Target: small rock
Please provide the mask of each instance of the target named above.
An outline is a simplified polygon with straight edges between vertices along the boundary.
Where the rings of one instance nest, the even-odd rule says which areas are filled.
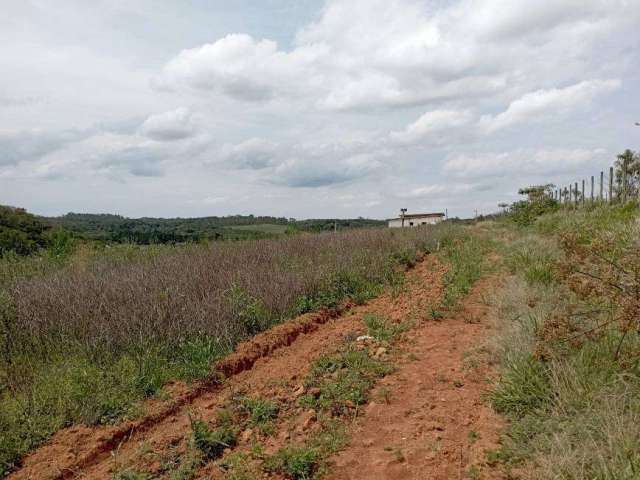
[[[252,429],[247,429],[243,431],[240,437],[241,441],[244,442],[248,442],[252,437],[253,433]]]
[[[387,353],[387,348],[383,347],[378,347],[375,352],[373,356],[375,357],[373,358],[378,358]]]
[[[365,439],[364,441],[363,439],[362,445],[365,447],[370,447],[372,446],[374,442],[373,439]]]
[[[295,390],[294,390],[293,394],[295,398],[299,397],[304,394],[305,390],[304,386],[302,385],[301,385]]]
[[[302,431],[308,430],[317,420],[317,414],[314,409],[310,409],[301,415],[301,420],[300,425]]]
[[[356,340],[357,342],[361,342],[366,341],[373,340],[373,337],[369,335],[361,335],[363,336],[358,336]]]

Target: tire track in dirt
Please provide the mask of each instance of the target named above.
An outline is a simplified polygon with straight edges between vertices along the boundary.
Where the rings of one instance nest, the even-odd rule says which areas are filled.
[[[112,427],[95,427],[75,426],[58,432],[48,443],[23,459],[23,467],[8,478],[22,479],[110,478],[117,469],[130,468],[157,471],[164,455],[170,452],[179,454],[185,452],[190,431],[189,414],[209,422],[213,420],[222,406],[239,390],[279,399],[293,410],[289,414],[296,415],[295,399],[291,394],[307,372],[311,363],[320,356],[334,351],[347,335],[363,332],[362,315],[367,312],[379,312],[398,322],[416,314],[417,309],[426,312],[426,306],[435,303],[441,294],[441,279],[445,269],[433,257],[429,256],[408,273],[408,290],[395,297],[385,294],[363,306],[354,307],[338,316],[326,312],[306,315],[276,327],[239,346],[237,351],[218,364],[217,371],[229,377],[221,382],[216,376],[191,388],[177,382],[166,389],[171,401],[150,400],[145,405],[150,414],[141,419]]]

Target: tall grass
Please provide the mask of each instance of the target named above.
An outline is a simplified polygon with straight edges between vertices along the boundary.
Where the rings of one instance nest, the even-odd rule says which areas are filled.
[[[498,458],[515,467],[518,478],[539,479],[640,479],[640,336],[638,329],[640,314],[638,303],[640,262],[637,252],[640,230],[635,206],[614,206],[602,206],[571,212],[559,212],[541,217],[505,249],[505,262],[513,276],[496,295],[498,309],[502,322],[501,335],[497,342],[501,375],[491,395],[493,407],[511,420]]]
[[[360,303],[377,294],[384,285],[398,283],[402,277],[400,264],[411,265],[420,251],[434,250],[441,235],[449,234],[449,226],[404,231],[362,230],[338,234],[303,235],[282,239],[168,248],[128,248],[88,253],[82,249],[64,264],[53,267],[28,265],[20,276],[20,266],[13,263],[0,292],[0,474],[14,467],[20,456],[63,426],[74,423],[106,423],[137,414],[136,401],[157,391],[171,379],[193,380],[207,375],[212,362],[231,351],[239,341],[278,322],[302,312],[325,307],[332,308],[348,296]]]

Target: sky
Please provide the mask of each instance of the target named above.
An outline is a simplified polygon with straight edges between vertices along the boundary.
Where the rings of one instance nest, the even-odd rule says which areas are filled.
[[[185,217],[238,214],[270,215],[300,218],[394,217],[402,207],[411,212],[448,211],[450,217],[497,211],[497,203],[516,201],[518,187],[543,183],[567,184],[606,170],[624,148],[640,149],[640,67],[640,0],[561,0],[550,2],[523,0],[125,0],[3,0],[0,27],[0,204],[19,206],[41,215],[60,215],[68,212],[115,213],[127,216]]]

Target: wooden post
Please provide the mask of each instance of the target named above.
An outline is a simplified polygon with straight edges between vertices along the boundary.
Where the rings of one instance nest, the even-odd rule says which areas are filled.
[[[583,178],[582,183],[582,189],[581,193],[582,195],[581,202],[584,206],[585,200],[585,181]]]
[[[613,167],[610,167],[609,174],[609,203],[612,203],[613,201]]]
[[[573,186],[571,183],[569,186],[569,204],[571,205],[573,201]]]
[[[622,165],[622,202],[626,204],[627,198],[627,167],[626,162],[627,161],[623,160]]]
[[[591,176],[591,203],[595,202],[594,201],[594,176]]]
[[[600,173],[600,201],[603,201],[604,199],[603,197],[604,193],[603,188],[603,184],[604,178],[603,177],[604,175],[602,170]]]
[[[579,201],[578,194],[578,182],[575,182],[574,186],[574,190],[575,204],[577,206]]]

